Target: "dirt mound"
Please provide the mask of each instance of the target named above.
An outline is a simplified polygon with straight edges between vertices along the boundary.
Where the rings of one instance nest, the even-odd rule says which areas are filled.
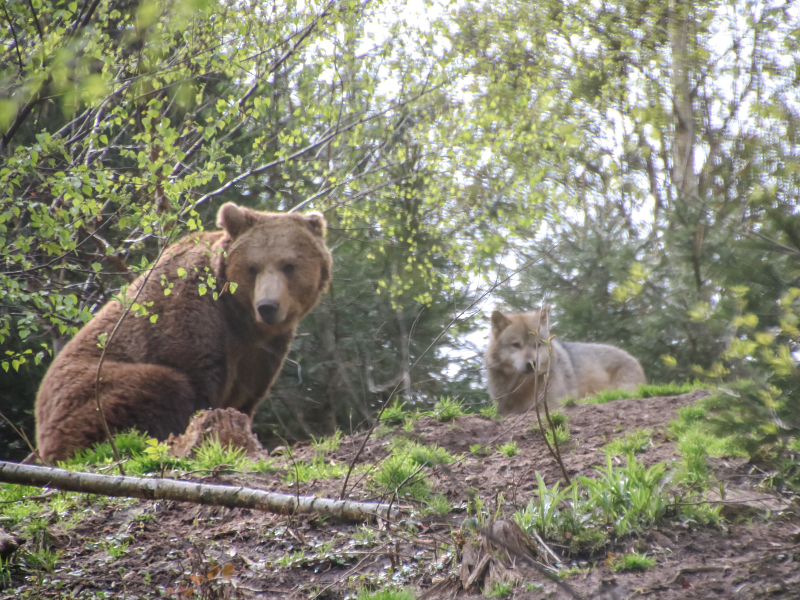
[[[396,501],[375,484],[374,475],[398,443],[436,444],[458,457],[454,462],[427,469],[432,494],[445,494],[451,508],[449,515],[429,516],[418,512],[411,521],[402,523],[346,524],[310,516],[286,517],[239,509],[195,506],[174,502],[119,501],[87,496],[73,513],[61,511],[50,522],[48,535],[59,556],[52,571],[38,577],[13,566],[6,588],[19,598],[63,598],[95,598],[100,589],[112,598],[345,598],[364,585],[374,590],[390,585],[411,587],[419,598],[484,598],[481,583],[500,580],[517,581],[507,597],[531,599],[570,597],[537,570],[508,554],[474,551],[483,546],[468,504],[479,498],[486,514],[508,525],[535,495],[537,471],[550,486],[562,477],[535,425],[536,415],[500,419],[468,416],[442,422],[433,417],[420,418],[411,425],[385,429],[364,443],[365,433],[344,437],[338,445],[301,444],[273,461],[275,472],[191,473],[191,479],[338,498],[349,463],[358,457],[346,490],[349,498]],[[626,535],[589,557],[571,556],[568,547],[547,539],[550,552],[535,556],[551,570],[557,565],[571,588],[583,598],[622,599],[799,598],[800,582],[795,562],[800,560],[800,509],[796,503],[770,503],[773,513],[754,505],[764,502],[763,491],[752,508],[736,513],[718,527],[701,527],[689,520],[667,520],[640,535]],[[652,431],[651,443],[639,457],[647,464],[676,459],[674,445],[665,434],[678,409],[707,394],[699,391],[690,394],[563,408],[571,434],[562,451],[568,473],[589,476],[606,461],[605,444],[643,427]],[[715,461],[714,466],[719,478],[745,489],[764,477],[742,459]],[[655,566],[643,573],[611,571],[612,558],[635,550],[655,559]],[[333,477],[305,480],[300,476],[302,464],[328,469]],[[515,441],[517,454],[509,457],[497,449]],[[202,436],[209,421],[198,418],[195,440]],[[234,430],[241,432],[244,424],[236,422]],[[751,496],[736,494],[737,501]]]

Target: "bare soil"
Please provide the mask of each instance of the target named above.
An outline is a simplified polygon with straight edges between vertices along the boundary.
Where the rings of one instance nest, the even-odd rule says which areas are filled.
[[[428,479],[435,493],[445,494],[456,508],[447,518],[423,518],[417,522],[358,524],[337,523],[313,516],[285,517],[246,510],[196,506],[182,503],[86,498],[77,527],[62,526],[76,515],[52,514],[46,536],[59,555],[54,572],[35,576],[12,563],[0,598],[98,598],[103,591],[106,598],[347,598],[361,586],[405,585],[424,598],[480,598],[462,591],[458,582],[460,549],[469,535],[460,526],[466,516],[467,488],[476,488],[488,511],[510,518],[527,504],[536,488],[536,471],[550,485],[562,478],[560,470],[534,427],[536,415],[502,420],[469,416],[442,423],[430,416],[417,420],[411,433],[399,427],[370,439],[358,457],[358,465],[378,464],[386,456],[391,437],[399,434],[428,444],[435,443],[460,456],[479,443],[492,447],[486,456],[469,455],[455,463],[433,469]],[[578,559],[564,555],[567,549],[551,541],[550,548],[562,557],[561,567],[574,569],[565,580],[584,599],[800,598],[800,505],[791,497],[769,497],[754,488],[766,475],[742,459],[713,461],[717,475],[736,499],[725,506],[726,521],[720,527],[696,527],[675,521],[666,522],[642,536],[618,539],[595,555]],[[570,440],[562,451],[569,475],[593,476],[593,467],[605,465],[605,444],[638,428],[652,428],[654,444],[639,456],[646,464],[675,461],[675,447],[665,433],[678,408],[694,402],[706,392],[698,391],[680,396],[615,401],[602,405],[580,405],[562,409],[569,418]],[[313,481],[296,485],[286,481],[290,458],[277,459],[282,468],[272,475],[238,474],[191,474],[191,479],[328,497],[340,496],[343,479]],[[515,587],[509,598],[568,598],[566,594],[532,568],[519,563],[512,567],[525,582]],[[635,550],[656,558],[656,567],[643,573],[611,572],[608,556]],[[326,456],[326,462],[347,463],[355,458],[366,434],[345,437],[338,450]],[[350,498],[384,500],[363,471],[351,477]],[[517,442],[518,454],[510,458],[494,450],[497,446],[512,440]],[[293,449],[295,460],[311,459],[313,447],[300,444]],[[501,493],[506,502],[497,507]]]

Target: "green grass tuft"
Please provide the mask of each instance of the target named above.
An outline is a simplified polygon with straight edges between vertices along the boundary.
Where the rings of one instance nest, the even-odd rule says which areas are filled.
[[[653,568],[656,564],[655,558],[634,552],[614,557],[610,565],[612,570],[616,572],[623,571],[643,572]]]
[[[364,590],[357,592],[357,600],[414,600],[414,595],[412,591],[408,590],[387,588],[389,589],[376,590],[371,592]]]
[[[601,404],[621,399],[640,398],[648,398],[660,396],[672,396],[684,394],[707,386],[696,379],[694,382],[661,384],[641,384],[635,391],[619,390],[605,390],[599,393],[577,401],[578,404]]]
[[[463,405],[460,401],[446,397],[442,397],[434,406],[431,414],[441,422],[445,422],[450,421],[465,414]]]
[[[430,488],[420,467],[408,454],[399,451],[392,454],[382,462],[374,473],[373,480],[378,487],[391,494],[397,493],[401,497],[408,496],[419,501],[425,500],[430,495]]]
[[[509,441],[508,443],[504,444],[497,447],[497,451],[502,454],[510,458],[514,456],[518,453],[518,449],[516,441]]]
[[[625,456],[629,454],[638,454],[644,452],[651,443],[652,430],[648,429],[639,429],[613,441],[606,445],[605,449],[607,453],[617,456],[621,455]]]

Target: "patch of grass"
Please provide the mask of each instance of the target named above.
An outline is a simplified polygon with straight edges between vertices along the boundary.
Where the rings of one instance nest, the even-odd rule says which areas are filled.
[[[555,432],[556,438],[560,446],[567,443],[569,440],[570,432],[567,427],[562,425],[556,427]],[[552,447],[553,443],[553,430],[548,428],[545,432],[545,436],[547,440]]]
[[[462,402],[448,397],[442,397],[433,407],[431,414],[441,422],[447,422],[465,414]]]
[[[561,513],[560,505],[568,497],[570,490],[560,490],[560,482],[556,482],[552,488],[548,488],[541,474],[537,470],[535,474],[538,485],[538,494],[530,500],[525,509],[515,514],[515,519],[522,529],[529,532],[535,529],[542,537],[560,537],[561,532],[559,526]]]
[[[399,425],[407,421],[409,414],[410,413],[404,410],[405,402],[394,402],[393,404],[385,408],[381,417],[381,423],[388,425]]]
[[[74,456],[60,465],[66,468],[73,468],[79,466],[103,464],[111,462],[114,458],[110,442],[101,442],[89,448],[78,450]],[[131,458],[142,455],[147,445],[148,436],[134,429],[129,431],[117,434],[114,438],[115,445],[121,456]]]
[[[478,414],[482,417],[486,419],[495,419],[498,415],[497,405],[493,401],[489,401],[479,410]]]
[[[11,557],[4,559],[0,558],[0,589],[5,589],[11,586]]]
[[[362,590],[357,592],[357,600],[414,600],[414,593],[410,590],[390,588],[385,589],[370,591]]]
[[[27,570],[32,571],[41,571],[46,573],[50,573],[54,572],[60,553],[46,548],[42,548],[32,552],[24,552],[22,559]]]
[[[470,452],[477,456],[487,456],[489,453],[489,447],[484,445],[478,444],[474,444],[469,446]]]
[[[696,379],[694,382],[661,384],[641,384],[635,391],[619,390],[605,390],[599,393],[577,401],[578,404],[601,404],[621,399],[640,398],[647,398],[661,396],[672,396],[684,394],[707,386]]]
[[[312,436],[312,443],[316,452],[323,454],[334,452],[340,448],[343,435],[341,430],[337,430],[332,436],[324,437],[318,439]]]
[[[505,444],[503,444],[497,447],[497,451],[502,454],[510,458],[516,455],[518,452],[517,442],[512,440]]]
[[[572,555],[586,554],[590,555],[595,553],[605,547],[608,542],[608,537],[606,533],[599,529],[583,529],[569,539],[569,550]]]
[[[102,545],[112,558],[120,558],[126,555],[131,541],[130,537],[118,540],[113,539],[104,541],[103,540]]]
[[[511,582],[497,581],[493,581],[488,591],[486,591],[486,596],[492,598],[502,598],[508,596],[513,592],[514,584]]]
[[[437,494],[427,501],[427,507],[425,511],[428,514],[439,516],[443,516],[449,514],[452,509],[452,505],[445,495],[441,494]]]
[[[298,482],[302,483],[315,480],[330,479],[337,479],[343,477],[346,471],[346,465],[333,463],[332,461],[326,462],[323,456],[315,456],[311,462],[301,461],[296,461],[287,465],[287,472],[281,476],[286,483]]]
[[[607,453],[614,455],[619,455],[638,454],[644,452],[650,444],[652,434],[652,430],[648,429],[639,429],[613,441],[606,445],[605,449]]]
[[[610,566],[611,570],[617,572],[624,571],[643,572],[653,568],[656,564],[655,558],[651,557],[635,552],[613,557]]]
[[[425,445],[414,442],[395,445],[394,452],[405,452],[411,459],[416,464],[420,466],[433,466],[452,463],[456,458],[445,449],[435,444],[429,445]]]
[[[715,457],[732,456],[745,457],[749,456],[746,449],[739,439],[734,436],[720,436],[716,434],[714,429],[708,418],[709,412],[708,403],[713,397],[702,399],[693,405],[679,408],[677,418],[670,423],[670,433],[677,438],[677,447],[682,460],[678,475],[679,479],[695,484],[707,484],[711,474],[707,462],[707,457]]]
[[[674,436],[678,438],[690,428],[706,419],[707,412],[700,402],[696,404],[679,408],[677,412],[677,418],[670,423],[670,431]]]
[[[605,390],[596,394],[576,401],[577,404],[602,404],[622,399],[628,399],[636,397],[633,393],[625,390]]]
[[[557,427],[565,426],[568,421],[568,416],[558,411],[550,412],[550,417],[554,425]]]
[[[407,454],[398,452],[391,455],[383,461],[374,473],[373,480],[378,487],[391,494],[397,493],[401,497],[408,496],[419,501],[423,501],[430,495],[430,488],[425,478],[425,474],[420,471],[421,467]]]
[[[217,436],[205,440],[200,447],[197,448],[194,459],[191,460],[191,468],[199,470],[219,470],[223,466],[228,467],[228,470],[246,470],[252,462],[246,455],[246,451],[242,448],[235,448],[230,445],[222,446]]]

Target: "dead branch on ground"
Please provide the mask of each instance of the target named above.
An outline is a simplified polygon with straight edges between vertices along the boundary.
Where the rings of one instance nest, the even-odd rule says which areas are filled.
[[[349,521],[368,521],[376,518],[395,519],[400,515],[400,509],[384,504],[293,495],[273,492],[239,486],[208,484],[167,479],[103,475],[0,461],[0,482],[116,497],[130,497],[148,500],[167,500],[188,502],[205,505],[245,508],[286,515],[317,513],[321,515]]]

